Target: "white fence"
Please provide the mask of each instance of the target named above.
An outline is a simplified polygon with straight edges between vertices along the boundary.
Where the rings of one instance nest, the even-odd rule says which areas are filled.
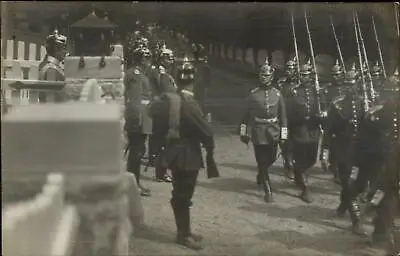
[[[3,248],[3,255],[8,256],[42,255],[51,256],[66,256],[71,255],[79,222],[79,218],[75,206],[65,205],[64,198],[64,175],[52,173],[48,175],[46,184],[44,185],[41,193],[31,200],[10,205],[6,205],[2,209],[2,224],[3,236],[2,240]]]

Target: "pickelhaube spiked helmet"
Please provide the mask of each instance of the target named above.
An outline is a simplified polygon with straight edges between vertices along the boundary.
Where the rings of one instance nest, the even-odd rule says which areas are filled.
[[[313,68],[311,64],[311,62],[309,59],[305,64],[300,67],[300,74],[305,75],[307,75],[312,74],[313,70]]]
[[[356,83],[358,74],[356,68],[355,63],[353,63],[351,68],[345,75],[345,83],[351,84],[355,84]]]
[[[376,62],[371,71],[371,75],[376,76],[377,76],[381,75],[383,71],[378,62]]]
[[[294,59],[292,60],[287,61],[286,66],[287,69],[295,69],[296,64],[297,62],[296,63],[296,58],[292,58]]]
[[[55,29],[52,34],[48,35],[46,39],[46,43],[48,46],[57,44],[60,45],[66,45],[67,43],[67,37],[59,33],[57,29]]]
[[[178,78],[184,80],[193,80],[195,76],[196,70],[194,66],[190,60],[185,56],[182,63],[178,66]]]
[[[338,75],[343,73],[344,72],[338,60],[336,60],[336,62],[334,66],[332,68],[332,74],[334,75]]]
[[[174,52],[170,49],[166,48],[165,44],[161,49],[160,53],[160,57],[162,58],[166,58],[170,60],[174,60],[175,59],[174,54]]]
[[[272,75],[274,71],[274,68],[273,67],[269,65],[268,59],[267,57],[265,63],[261,66],[260,70],[260,74],[267,75]]]

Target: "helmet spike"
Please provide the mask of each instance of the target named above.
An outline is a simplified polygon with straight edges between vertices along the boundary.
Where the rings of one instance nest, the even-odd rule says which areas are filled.
[[[338,66],[339,66],[339,60],[337,58],[336,61],[335,65]]]
[[[266,57],[265,62],[264,64],[267,65],[269,65],[268,57]]]
[[[393,75],[398,76],[399,76],[399,71],[397,66],[396,68]]]

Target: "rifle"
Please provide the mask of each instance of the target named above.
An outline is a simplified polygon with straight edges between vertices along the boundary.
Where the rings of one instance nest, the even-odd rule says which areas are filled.
[[[320,89],[318,75],[317,71],[317,67],[315,61],[314,51],[311,36],[309,28],[306,10],[304,7],[304,15],[307,32],[310,48],[311,57],[315,75],[315,87],[317,94],[317,99],[316,97],[317,103],[317,110],[319,115],[321,115],[320,95]]]
[[[362,68],[362,59],[360,45],[358,36],[357,27],[355,16],[355,14],[353,11],[353,22],[354,26],[355,34],[357,45],[358,54],[361,73],[363,89],[364,93],[364,111],[367,112],[368,112],[369,108],[368,97],[367,90],[366,86],[365,79]]]
[[[291,13],[291,24],[293,36],[294,41],[295,55],[297,66],[297,72],[298,82],[300,79],[299,80],[300,75],[300,67],[298,51],[296,35],[295,30],[294,23],[294,19],[293,10]]]
[[[395,11],[395,20],[396,24],[397,32],[398,37],[400,37],[399,18],[399,12],[398,8],[399,2],[395,2],[394,5],[395,9],[394,7]]]
[[[370,85],[370,89],[371,97],[372,102],[375,102],[375,92],[370,71],[367,55],[365,46],[363,38],[361,31],[357,13],[355,10],[355,14],[356,26],[358,30],[359,37],[361,41],[361,45],[363,49],[364,60],[367,68],[367,74]],[[362,65],[360,69],[362,70]],[[362,71],[361,72],[362,74]]]
[[[378,50],[380,61],[382,63],[380,63],[383,70],[383,73],[385,80],[387,76],[386,73],[385,67],[384,65],[382,53],[378,37],[375,24],[374,17],[375,16],[372,16],[372,20],[373,26],[375,37],[377,44]]]
[[[342,66],[345,73],[346,73],[346,70],[344,60],[342,54],[341,48],[336,34],[335,28],[333,23],[333,19],[331,15],[330,17],[330,21],[332,28],[333,33],[335,41],[336,41],[337,48],[339,55],[341,63]]]

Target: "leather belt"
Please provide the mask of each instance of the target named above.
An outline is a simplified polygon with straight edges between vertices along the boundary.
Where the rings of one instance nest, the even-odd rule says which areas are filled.
[[[275,123],[279,120],[278,119],[277,117],[268,119],[263,118],[255,117],[255,122],[258,123],[262,123],[266,124]]]

